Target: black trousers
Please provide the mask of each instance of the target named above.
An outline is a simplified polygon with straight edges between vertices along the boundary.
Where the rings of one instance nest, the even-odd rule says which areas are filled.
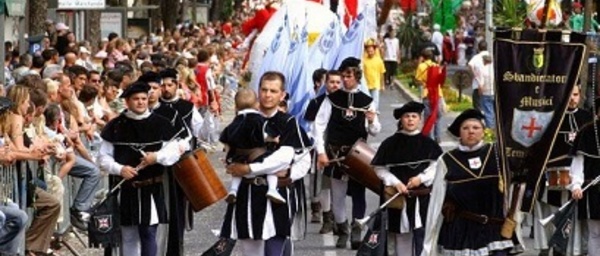
[[[481,111],[480,104],[480,98],[479,89],[474,89],[472,93],[472,100],[473,108],[479,111]]]
[[[184,254],[183,251],[184,235],[186,219],[185,220],[186,212],[186,199],[183,191],[170,172],[169,175],[169,210],[170,208],[167,250],[167,255],[180,256]]]
[[[390,85],[392,83],[395,76],[397,72],[398,67],[398,63],[395,61],[384,61],[385,69],[386,69],[385,76],[385,81],[386,85]]]

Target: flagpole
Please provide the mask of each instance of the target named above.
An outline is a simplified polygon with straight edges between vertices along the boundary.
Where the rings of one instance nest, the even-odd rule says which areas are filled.
[[[542,18],[541,22],[540,29],[545,29],[547,22],[549,17],[550,5],[551,0],[545,0],[544,9]]]
[[[494,56],[493,53],[493,31],[494,27],[493,20],[493,1],[491,0],[486,0],[485,5],[485,33],[488,51],[490,54],[490,56]]]

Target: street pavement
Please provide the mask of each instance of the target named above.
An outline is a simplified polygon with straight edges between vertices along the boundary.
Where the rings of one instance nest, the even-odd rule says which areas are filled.
[[[185,255],[200,255],[217,241],[215,234],[220,229],[225,213],[226,203],[222,201],[195,214],[193,230],[186,232],[184,245]],[[295,255],[304,256],[346,256],[355,255],[356,251],[348,249],[335,249],[335,238],[332,234],[322,235],[317,232],[322,225],[309,223],[305,240],[295,242]],[[374,137],[369,138],[369,144],[376,149],[383,140],[395,132],[397,126],[392,114],[393,109],[399,107],[408,101],[405,95],[396,87],[392,90],[387,90],[381,93],[379,116],[382,127],[381,133]],[[226,174],[221,159],[225,156],[220,145],[215,152],[209,153],[209,157],[213,166],[226,186],[230,183],[230,176]],[[367,214],[376,209],[380,198],[373,193],[367,190]],[[444,150],[448,150],[456,146],[456,142],[444,131],[441,144]],[[231,106],[226,106],[221,122],[221,129],[233,119],[233,110]],[[526,244],[529,250],[522,254],[527,256],[538,255],[531,248],[532,240],[528,238],[529,226],[524,231],[527,238]],[[449,113],[442,116],[441,125],[446,128],[456,116],[456,113]],[[84,250],[82,255],[102,255],[99,250]],[[241,255],[239,248],[235,248],[233,255]],[[62,255],[69,255],[66,250],[61,250]],[[347,206],[351,205],[350,199],[347,197]],[[351,216],[350,210],[347,216]]]

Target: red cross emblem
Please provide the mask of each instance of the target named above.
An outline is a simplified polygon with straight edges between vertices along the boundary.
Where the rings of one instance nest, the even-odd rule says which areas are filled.
[[[369,238],[368,243],[371,244],[377,244],[378,240],[378,235],[377,233],[373,233]]]
[[[530,118],[530,122],[528,126],[523,125],[521,128],[521,130],[527,130],[528,132],[528,133],[527,137],[532,138],[535,131],[541,131],[542,127],[543,126],[535,126],[535,124],[536,118],[532,117]]]
[[[98,219],[98,228],[102,229],[103,228],[109,228],[110,226],[110,224],[108,218],[100,218],[102,219]]]

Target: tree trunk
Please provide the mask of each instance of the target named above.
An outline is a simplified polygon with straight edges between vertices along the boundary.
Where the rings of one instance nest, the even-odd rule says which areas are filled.
[[[86,38],[91,44],[92,49],[89,49],[93,52],[97,51],[99,46],[97,42],[101,42],[101,35],[100,22],[101,12],[97,10],[89,10],[91,11],[86,11],[87,22]]]
[[[586,0],[584,4],[585,4],[584,13],[584,22],[583,31],[590,31],[591,23],[593,8],[593,0]],[[579,79],[580,79],[580,84],[582,85],[587,85],[588,83],[588,76],[589,68],[588,61],[584,61],[582,64],[581,71]],[[587,59],[590,53],[589,51],[589,47],[587,47],[584,56],[585,59]],[[588,86],[583,86],[584,88],[583,92],[581,93],[584,95],[589,95],[587,91],[587,90],[592,88],[585,88]]]
[[[165,30],[170,30],[174,28],[175,28],[179,15],[178,16],[179,5],[179,1],[165,0],[161,2],[164,4],[164,8],[162,8],[162,17],[163,23]]]
[[[162,24],[161,19],[162,15],[161,10],[163,7],[161,3],[165,1],[155,0],[149,0],[149,4],[152,5],[156,5],[160,8],[156,9],[149,10],[149,17],[151,18],[152,26],[153,30],[156,30],[158,28],[162,28]],[[152,33],[155,31],[151,31]]]
[[[45,32],[45,21],[47,16],[47,12],[48,2],[46,1],[28,1],[29,9],[29,35],[32,36],[42,34]]]
[[[587,0],[585,1],[584,16],[584,30],[582,31],[590,31],[592,18],[593,8],[593,0]]]
[[[235,0],[234,3],[234,10],[239,11],[243,10],[242,9],[242,3],[245,1],[243,0]]]
[[[223,9],[223,3],[228,1],[222,0],[220,1],[212,1],[212,3],[209,13],[210,11],[209,18],[209,22],[211,21],[220,20],[221,18],[222,13]]]

